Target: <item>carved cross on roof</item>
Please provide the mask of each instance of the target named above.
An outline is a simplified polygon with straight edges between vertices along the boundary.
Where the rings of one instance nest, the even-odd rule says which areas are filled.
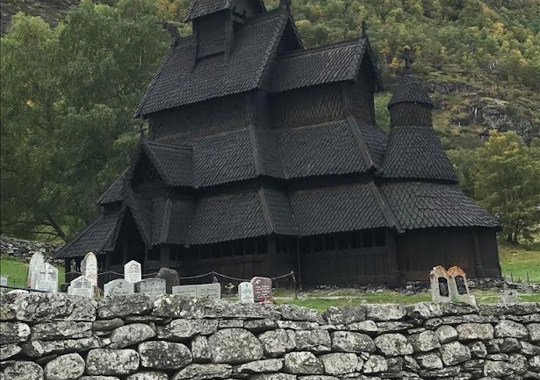
[[[367,29],[368,31],[367,23],[364,19],[362,22],[361,29],[362,27],[362,37],[365,38],[367,37]]]
[[[139,130],[138,130],[140,137],[140,142],[143,142],[144,140],[144,127],[142,123],[141,123],[139,127]]]
[[[414,61],[414,50],[412,53],[410,48],[406,47],[400,57],[402,59],[405,61],[405,69],[404,73],[408,74],[413,72],[412,71],[412,64]]]

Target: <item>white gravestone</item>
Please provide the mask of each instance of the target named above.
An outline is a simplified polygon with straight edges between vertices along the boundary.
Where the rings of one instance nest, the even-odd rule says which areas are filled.
[[[58,284],[58,270],[52,265],[48,263],[44,263],[36,269],[33,276],[34,284],[34,289],[39,290],[55,293],[57,292]]]
[[[197,296],[197,289],[195,285],[181,285],[177,286],[173,286],[172,289],[172,294],[175,295],[188,298],[196,298]]]
[[[430,276],[430,282],[431,288],[432,302],[437,303],[447,303],[451,302],[450,290],[449,285],[450,279],[447,272],[445,268],[439,265],[431,269]]]
[[[104,285],[104,297],[119,296],[124,296],[134,294],[134,284],[127,281],[123,279],[115,279]]]
[[[206,284],[198,285],[196,287],[197,293],[196,297],[199,298],[206,298],[218,300],[221,299],[221,285],[218,283],[214,283],[210,284]]]
[[[253,287],[251,283],[249,282],[243,282],[238,285],[238,295],[241,303],[254,303],[254,298]]]
[[[152,300],[163,294],[166,294],[166,282],[164,279],[156,278],[152,278],[150,279],[146,279],[139,282],[135,284],[135,288],[137,293],[142,293],[148,295]]]
[[[466,274],[463,269],[458,266],[454,266],[449,268],[447,272],[450,279],[449,284],[450,296],[453,302],[454,301],[467,303],[473,306],[476,306],[476,301],[474,296],[470,294]]]
[[[81,263],[81,267],[82,275],[89,279],[92,282],[93,286],[98,287],[98,265],[96,255],[92,252],[88,252],[85,256]]]
[[[81,296],[89,298],[94,298],[94,287],[89,279],[83,276],[80,276],[73,280],[68,288],[68,294],[71,295]]]
[[[262,277],[253,277],[250,282],[253,286],[254,298],[256,302],[264,302],[272,300],[272,281],[270,278]]]
[[[8,276],[0,275],[0,285],[3,286],[7,286],[8,280]]]
[[[124,265],[124,279],[129,282],[133,283],[137,283],[141,281],[142,277],[141,264],[136,261],[132,260]]]
[[[44,264],[44,259],[43,255],[39,252],[33,254],[30,260],[27,278],[27,282],[26,286],[31,288],[35,288],[35,281],[33,277],[35,272],[37,268]]]

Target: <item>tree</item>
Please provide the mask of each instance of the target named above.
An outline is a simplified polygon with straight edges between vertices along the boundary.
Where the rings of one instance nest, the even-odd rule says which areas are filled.
[[[98,212],[94,202],[128,163],[130,151],[137,141],[141,121],[133,119],[133,112],[167,49],[169,37],[158,21],[167,18],[167,12],[151,0],[120,0],[116,6],[98,5],[85,1],[68,13],[66,21],[52,29],[40,19],[19,14],[14,17],[12,28],[2,39],[1,72],[2,163],[1,182],[2,188],[1,211],[2,232],[12,233],[22,237],[31,237],[36,234],[46,234],[66,240],[91,221]]]
[[[484,145],[477,150],[477,160],[475,170],[474,189],[477,200],[499,220],[501,224],[509,242],[517,243],[520,237],[530,239],[532,233],[539,229],[540,183],[540,149],[523,145],[519,137],[513,132],[500,133],[492,132]]]

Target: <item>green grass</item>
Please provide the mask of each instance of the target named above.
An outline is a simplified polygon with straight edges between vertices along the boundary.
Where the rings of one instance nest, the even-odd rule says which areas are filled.
[[[530,282],[540,282],[540,250],[535,246],[529,249],[519,246],[515,246],[504,244],[499,244],[499,253],[502,271],[504,276],[508,278],[512,276],[514,281],[526,281],[528,277]]]
[[[4,255],[0,255],[0,274],[8,276],[8,286],[22,287],[26,287],[26,283],[28,268],[29,265],[25,261]],[[63,282],[65,277],[65,271],[63,267],[57,267],[58,271],[59,280],[59,284]]]

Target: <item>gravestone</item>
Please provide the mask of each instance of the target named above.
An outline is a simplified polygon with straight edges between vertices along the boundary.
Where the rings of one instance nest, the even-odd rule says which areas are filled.
[[[168,268],[161,268],[158,273],[157,278],[165,279],[166,283],[166,291],[167,295],[172,293],[172,288],[179,285],[179,281],[178,272],[175,270]]]
[[[254,303],[254,298],[253,287],[251,283],[249,282],[243,282],[238,285],[238,296],[240,300],[241,303]]]
[[[92,282],[93,286],[98,287],[98,265],[96,255],[92,252],[88,252],[85,256],[81,263],[81,267],[82,275],[89,279]]]
[[[208,284],[196,285],[196,298],[206,298],[218,300],[221,299],[221,285],[218,283],[211,283],[213,284]]]
[[[253,277],[250,282],[252,284],[254,297],[255,302],[264,302],[272,300],[272,281],[270,278],[262,277]]]
[[[150,297],[148,298],[154,299],[163,294],[166,294],[166,282],[164,279],[156,278],[151,278],[149,279],[145,279],[135,284],[136,293],[141,293]]]
[[[94,298],[94,287],[92,283],[89,279],[84,276],[80,276],[70,282],[70,286],[68,288],[68,294],[90,298]]]
[[[430,273],[430,279],[431,289],[432,301],[436,303],[447,302],[451,302],[450,292],[449,287],[449,277],[445,268],[439,265],[433,268]]]
[[[197,287],[194,285],[179,285],[181,286],[176,286],[172,287],[172,294],[175,295],[188,298],[196,298],[197,296]]]
[[[35,270],[33,275],[34,285],[34,289],[53,293],[57,293],[58,283],[58,270],[52,265],[48,263],[44,263]]]
[[[129,282],[133,283],[137,283],[141,281],[142,277],[141,264],[136,261],[132,260],[124,265],[124,279]]]
[[[115,279],[104,285],[104,297],[119,296],[125,296],[129,295],[134,294],[134,284],[127,281],[123,279]]]
[[[471,295],[468,287],[467,278],[465,273],[462,268],[458,266],[454,266],[449,268],[447,272],[449,279],[449,284],[450,296],[453,301],[462,302],[475,306],[476,306],[476,302],[475,297]]]
[[[35,287],[35,281],[33,277],[35,272],[38,267],[44,264],[44,257],[41,252],[36,252],[38,253],[33,254],[30,260],[29,264],[26,287],[33,288]]]
[[[7,286],[8,280],[8,276],[0,275],[0,285],[3,286]]]
[[[500,301],[502,303],[505,305],[509,305],[517,303],[519,301],[518,294],[517,290],[513,289],[503,289]]]

